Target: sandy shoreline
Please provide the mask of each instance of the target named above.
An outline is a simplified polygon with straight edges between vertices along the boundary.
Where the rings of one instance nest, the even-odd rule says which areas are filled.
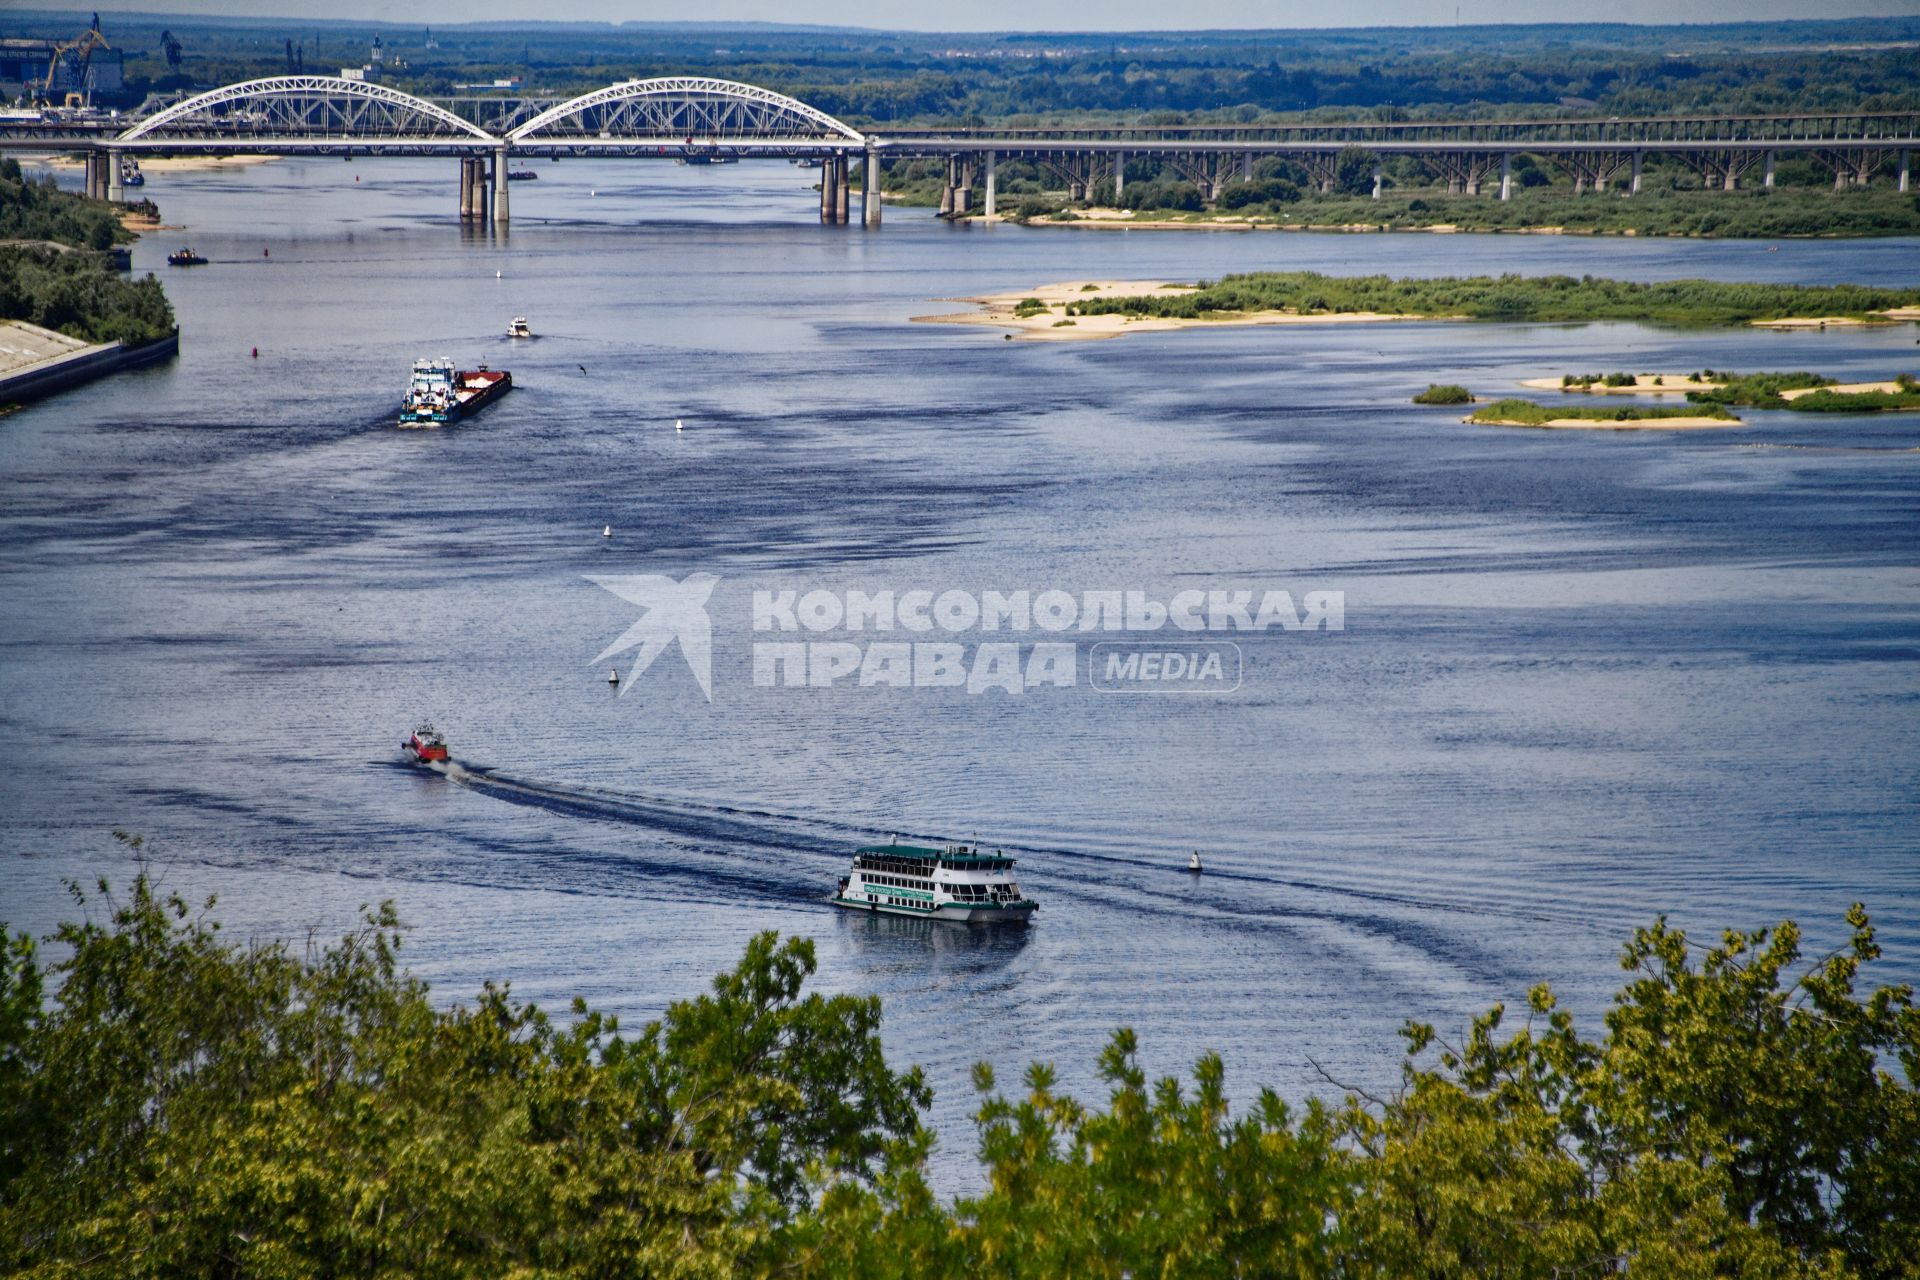
[[[1548,390],[1574,394],[1682,394],[1688,391],[1707,390],[1724,385],[1718,382],[1691,380],[1691,373],[1637,374],[1635,384],[1626,386],[1609,386],[1598,383],[1586,385],[1565,385],[1557,378],[1537,378],[1521,380],[1520,385],[1533,390]],[[1660,386],[1654,383],[1655,378],[1662,380]]]
[[[209,171],[246,167],[272,162],[277,157],[262,155],[220,155],[216,156],[146,157],[134,156],[142,172],[151,173]],[[77,170],[83,167],[83,162],[64,157],[57,157],[38,162],[52,168]],[[138,192],[138,187],[127,189]]]
[[[1687,430],[1738,427],[1746,425],[1743,420],[1736,418],[1688,417],[1671,417],[1637,420],[1602,420],[1577,418],[1551,419],[1541,422],[1475,418],[1470,416],[1460,419],[1464,424],[1530,429],[1626,431],[1635,430]]]
[[[1920,321],[1920,307],[1902,307],[1872,313],[1866,318],[1843,316],[1788,317],[1775,319],[1749,321],[1750,326],[1771,329],[1822,329],[1830,327],[1854,327]]]
[[[1196,327],[1310,325],[1435,319],[1427,316],[1359,312],[1303,315],[1279,311],[1216,314],[1213,318],[1146,317],[1111,314],[1068,317],[1064,310],[1069,304],[1095,297],[1159,297],[1195,291],[1195,286],[1161,281],[1094,280],[1060,282],[1020,292],[950,299],[979,305],[980,311],[910,317],[913,323],[980,325],[1014,330],[1006,336],[1038,341],[1082,341],[1107,339],[1135,332],[1163,332]],[[1036,299],[1046,307],[1026,315],[1015,314],[1020,303]]]

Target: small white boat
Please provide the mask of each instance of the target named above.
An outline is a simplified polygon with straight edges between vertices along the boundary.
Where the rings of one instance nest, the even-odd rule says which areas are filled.
[[[1203,868],[1200,856],[1196,849],[1190,857],[1187,869],[1193,873],[1201,873]]]
[[[616,670],[610,670],[607,681],[611,685],[617,686],[618,682],[617,668]]]
[[[534,336],[527,320],[524,316],[514,316],[507,327],[506,335],[510,338],[530,338]]]
[[[675,426],[676,432],[682,432],[684,429],[684,425],[682,420],[676,419],[676,423]]]
[[[610,524],[603,527],[602,538],[609,538],[612,536],[612,532]]]

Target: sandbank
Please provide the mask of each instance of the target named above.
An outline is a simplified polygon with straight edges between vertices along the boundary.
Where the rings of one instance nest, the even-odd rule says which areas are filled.
[[[1197,289],[1192,285],[1158,281],[1097,280],[1060,282],[1019,292],[950,299],[980,305],[981,311],[911,317],[917,323],[984,325],[1014,330],[1021,340],[1080,341],[1106,339],[1133,332],[1156,332],[1198,327],[1339,324],[1433,319],[1438,317],[1363,312],[1302,314],[1278,311],[1212,314],[1207,318],[1136,316],[1117,314],[1065,316],[1065,306],[1091,298],[1171,296]],[[1020,303],[1033,298],[1047,305],[1045,310],[1024,316],[1015,314]]]
[[[1689,417],[1678,416],[1635,420],[1603,420],[1578,418],[1554,419],[1538,422],[1477,418],[1469,416],[1460,420],[1465,424],[1521,428],[1616,431],[1649,430],[1684,430],[1738,427],[1746,425],[1739,418]]]
[[[1720,387],[1722,383],[1710,381],[1695,381],[1690,374],[1638,374],[1633,385],[1609,386],[1597,382],[1587,385],[1565,385],[1557,378],[1537,378],[1521,380],[1520,385],[1533,390],[1550,390],[1568,393],[1597,394],[1677,394]],[[1656,378],[1661,380],[1661,385],[1655,385]]]
[[[267,163],[277,158],[264,155],[213,155],[158,157],[146,157],[135,154],[132,158],[136,159],[143,173],[187,172],[232,169]],[[63,156],[44,161],[48,166],[63,169],[80,169],[84,162]],[[128,188],[130,192],[140,188]]]
[[[1839,384],[1825,387],[1784,390],[1779,393],[1781,399],[1790,401],[1816,391],[1824,391],[1842,394],[1876,392],[1892,394],[1903,390],[1898,382],[1886,381],[1849,384]]]

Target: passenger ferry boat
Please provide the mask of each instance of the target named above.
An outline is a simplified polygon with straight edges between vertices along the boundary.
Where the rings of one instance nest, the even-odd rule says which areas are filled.
[[[422,724],[416,729],[408,740],[402,744],[402,749],[418,763],[445,762],[449,760],[449,750],[443,735],[436,731],[431,724]]]
[[[844,908],[922,918],[972,922],[1027,922],[1039,904],[1023,896],[1012,876],[1015,860],[998,851],[989,853],[976,846],[951,844],[939,849],[894,843],[857,848],[851,873],[840,879],[834,903]]]
[[[512,387],[512,376],[506,371],[493,371],[483,366],[476,370],[457,371],[450,359],[416,359],[398,420],[401,426],[429,426],[450,423],[496,399]]]

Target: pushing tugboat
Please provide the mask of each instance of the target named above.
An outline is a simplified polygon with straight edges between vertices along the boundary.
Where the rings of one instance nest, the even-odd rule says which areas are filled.
[[[443,735],[430,724],[423,723],[416,729],[408,740],[402,744],[402,750],[408,754],[414,762],[423,764],[444,763],[449,760],[449,751]]]
[[[205,265],[209,260],[200,255],[190,247],[184,247],[166,256],[169,266],[186,266]]]
[[[416,359],[398,421],[401,427],[432,426],[451,423],[497,399],[513,386],[511,374],[506,371],[493,371],[483,365],[476,370],[456,370],[451,359]]]

